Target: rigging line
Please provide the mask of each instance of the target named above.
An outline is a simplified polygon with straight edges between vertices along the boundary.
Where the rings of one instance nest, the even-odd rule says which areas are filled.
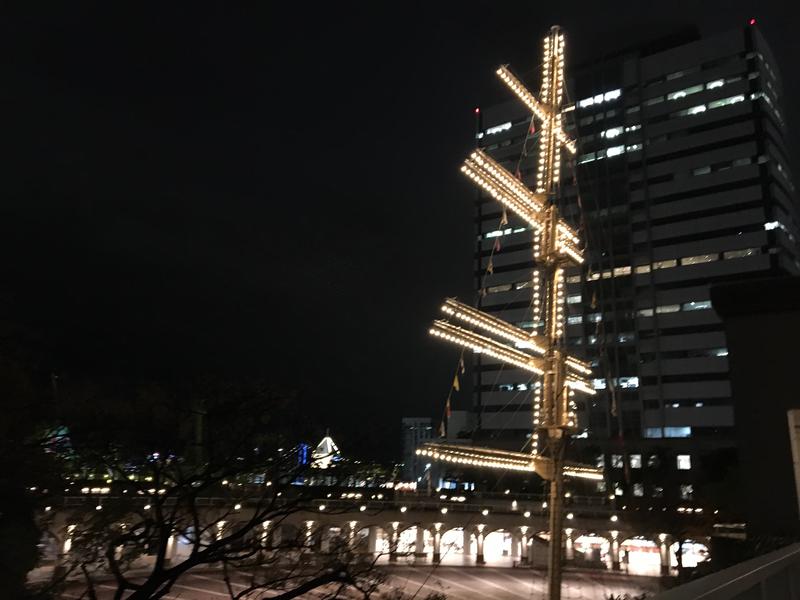
[[[601,321],[598,321],[595,330],[595,335],[598,346],[598,357],[604,366],[606,382],[611,402],[611,410],[612,416],[618,416],[619,421],[618,426],[620,438],[624,439],[621,417],[621,411],[617,411],[617,397],[613,377],[608,377],[611,373],[611,360],[608,349],[604,324],[602,324],[602,316],[603,312],[601,308]],[[589,218],[582,201],[581,188],[577,175],[577,161],[573,161],[572,168],[573,181],[576,191],[577,201],[588,246],[591,239],[596,239],[595,233],[589,226]],[[592,195],[595,206],[595,217],[600,211],[599,195],[597,191],[597,183],[596,178],[589,181],[593,191]],[[573,117],[575,125],[576,137],[576,146],[581,147],[580,126],[578,120]],[[605,304],[605,291],[601,282],[595,285],[595,294],[599,287],[602,308]],[[603,261],[598,256],[597,265],[597,272],[601,274],[601,278],[595,281],[602,282]],[[607,238],[608,234],[604,227],[600,227],[600,234],[603,238]],[[611,258],[612,279],[613,277],[613,257]],[[591,263],[587,261],[587,274]],[[615,358],[619,351],[615,350]],[[606,247],[610,244],[605,244],[601,247]],[[595,165],[596,170],[600,167]]]

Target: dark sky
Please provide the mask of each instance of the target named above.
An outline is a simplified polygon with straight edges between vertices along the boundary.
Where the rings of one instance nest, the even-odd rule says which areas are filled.
[[[472,244],[471,191],[458,174],[458,165],[473,144],[473,107],[509,98],[492,75],[496,64],[509,63],[520,73],[533,67],[542,34],[555,22],[567,28],[569,62],[694,23],[706,34],[738,26],[754,15],[774,49],[785,79],[787,108],[800,102],[798,84],[788,76],[800,56],[796,18],[778,2],[597,2],[593,4],[524,2],[364,3],[365,9],[342,3],[263,2],[240,6],[165,8],[166,3],[41,6],[4,4],[0,21],[0,92],[3,158],[0,224],[0,319],[11,342],[23,336],[45,350],[45,367],[61,373],[154,377],[223,372],[240,377],[259,377],[302,392],[299,407],[322,429],[329,425],[345,447],[386,457],[397,449],[400,416],[440,413],[458,352],[428,340],[427,327],[445,295],[469,297]],[[796,133],[797,109],[786,110]]]

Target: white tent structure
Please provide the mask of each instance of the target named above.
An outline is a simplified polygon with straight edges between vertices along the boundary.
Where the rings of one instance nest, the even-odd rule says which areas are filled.
[[[312,460],[311,465],[313,468],[326,469],[330,467],[332,463],[341,459],[341,454],[336,444],[328,433],[325,435],[316,447],[312,453]]]

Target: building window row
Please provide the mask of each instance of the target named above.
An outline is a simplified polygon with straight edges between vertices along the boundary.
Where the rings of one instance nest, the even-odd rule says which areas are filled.
[[[691,461],[691,455],[687,454],[677,454],[675,465],[677,470],[691,470],[692,466]],[[643,469],[643,454],[628,454],[628,464],[631,469]],[[610,454],[610,467],[614,469],[621,469],[625,468],[625,458],[623,454]],[[647,467],[653,469],[660,468],[662,463],[661,458],[656,454],[652,454],[647,457]],[[600,455],[596,457],[596,466],[599,468],[605,468],[605,455]]]
[[[625,377],[612,378],[613,385],[621,389],[637,389],[639,386],[639,376],[627,376]],[[607,380],[604,378],[597,378],[592,381],[593,388],[596,390],[603,390],[607,388]]]
[[[626,153],[641,151],[642,147],[641,142],[628,145],[619,145],[580,155],[577,160],[577,164],[583,164],[595,161],[622,155]]]
[[[659,305],[654,308],[646,308],[637,310],[637,316],[644,317],[651,317],[655,314],[666,314],[684,311],[691,311],[712,309],[711,300],[706,301],[693,301],[680,304]]]
[[[653,427],[645,428],[643,437],[652,439],[671,438],[690,438],[692,435],[692,428],[689,426],[680,426],[676,427]]]
[[[761,254],[761,248],[745,248],[718,253],[697,255],[686,257],[656,261],[650,264],[632,266],[628,265],[602,271],[588,272],[586,276],[586,281],[595,281],[601,279],[607,279],[635,274],[645,274],[653,270],[665,269],[679,266],[687,266],[723,260],[753,256]],[[788,229],[777,221],[765,223],[764,227],[768,230],[780,228],[788,233]],[[566,283],[580,283],[583,277],[579,274],[566,276]],[[567,304],[578,304],[583,300],[580,295],[571,295],[567,297]]]
[[[577,107],[581,109],[587,108],[591,106],[595,106],[607,102],[618,100],[622,94],[622,89],[614,89],[601,94],[599,94],[577,101]]]

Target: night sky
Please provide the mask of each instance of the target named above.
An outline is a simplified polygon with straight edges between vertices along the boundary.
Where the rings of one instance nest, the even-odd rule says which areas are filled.
[[[459,351],[428,340],[427,328],[445,295],[471,299],[472,193],[457,168],[473,145],[473,108],[509,98],[492,73],[497,64],[508,63],[519,73],[535,65],[541,36],[555,22],[566,28],[568,64],[691,24],[707,34],[739,26],[756,16],[783,73],[792,147],[797,148],[799,88],[789,75],[800,57],[796,18],[778,2],[551,3],[551,10],[538,3],[373,3],[357,10],[344,3],[261,3],[260,9],[219,4],[218,10],[132,3],[124,10],[54,3],[46,9],[22,2],[3,8],[0,67],[3,167],[0,225],[0,331],[7,346],[32,348],[40,367],[67,376],[109,376],[153,379],[204,374],[259,378],[301,393],[297,410],[307,412],[321,432],[329,426],[345,452],[392,458],[399,450],[399,417],[440,414]]]

